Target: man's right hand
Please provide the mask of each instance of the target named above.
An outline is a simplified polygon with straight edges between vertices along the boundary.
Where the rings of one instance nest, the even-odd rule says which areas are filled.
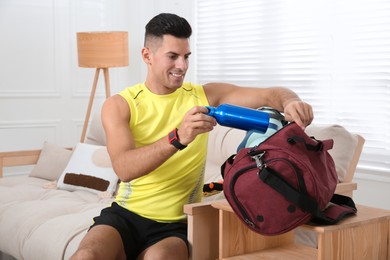
[[[197,135],[205,133],[211,131],[217,123],[213,117],[207,115],[208,111],[207,107],[201,106],[195,106],[186,113],[184,117],[180,127],[178,130],[178,134],[180,138],[180,142],[184,145],[188,145],[190,143],[195,139]]]

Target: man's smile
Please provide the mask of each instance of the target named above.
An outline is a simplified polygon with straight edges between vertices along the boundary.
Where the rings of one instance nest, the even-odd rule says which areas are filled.
[[[173,77],[180,78],[180,79],[185,77],[183,76],[186,74],[182,73],[178,73],[170,72],[169,74],[173,76]]]

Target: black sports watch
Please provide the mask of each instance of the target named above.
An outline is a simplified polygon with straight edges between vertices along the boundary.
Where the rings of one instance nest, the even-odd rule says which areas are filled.
[[[180,150],[182,150],[188,146],[180,143],[178,133],[177,134],[178,129],[176,127],[175,129],[171,131],[168,135],[168,139],[169,143],[175,147]]]

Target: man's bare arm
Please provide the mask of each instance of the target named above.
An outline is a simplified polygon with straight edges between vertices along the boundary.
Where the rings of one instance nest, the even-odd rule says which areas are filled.
[[[209,83],[204,85],[204,88],[210,104],[214,106],[217,106],[223,103],[228,103],[247,107],[256,108],[263,106],[269,106],[281,112],[284,112],[286,120],[290,121],[294,121],[303,128],[310,124],[313,119],[313,113],[311,105],[308,104],[300,99],[296,93],[286,88],[282,87],[255,88],[253,87],[239,87],[235,85],[224,83]]]
[[[121,181],[127,182],[145,175],[157,168],[179,150],[168,142],[167,135],[154,143],[138,148],[135,147],[133,137],[129,128],[130,113],[128,104],[121,96],[117,95],[107,99],[102,108],[102,119],[103,125],[106,135],[107,143],[107,147],[112,163],[114,169]],[[197,135],[212,130],[216,120],[204,114],[208,110],[204,107],[195,107],[187,112],[179,129],[178,133],[182,144],[187,145],[193,141]]]

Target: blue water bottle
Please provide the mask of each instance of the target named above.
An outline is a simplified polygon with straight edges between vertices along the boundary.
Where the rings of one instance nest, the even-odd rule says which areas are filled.
[[[217,107],[206,106],[209,110],[208,115],[214,117],[220,125],[229,127],[236,128],[248,131],[253,130],[261,133],[265,133],[268,128],[270,117],[268,113],[258,110],[239,106],[228,104],[222,104]]]

